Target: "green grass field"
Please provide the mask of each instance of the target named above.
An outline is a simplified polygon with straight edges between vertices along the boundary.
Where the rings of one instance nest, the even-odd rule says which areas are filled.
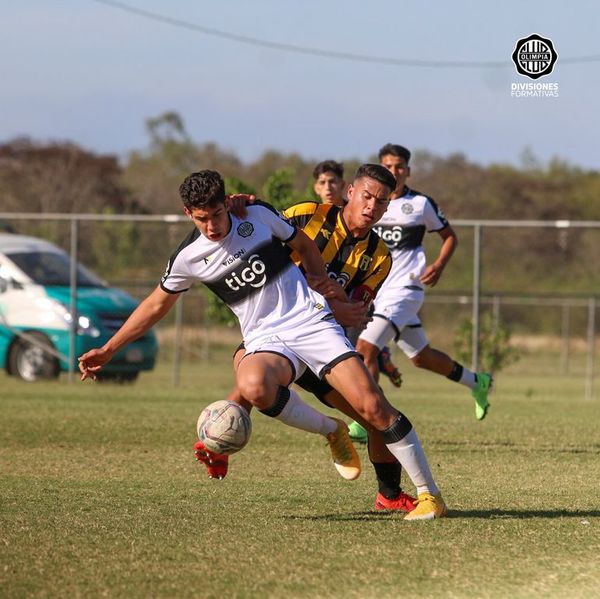
[[[229,476],[222,482],[208,480],[193,456],[196,418],[204,405],[225,396],[230,380],[229,349],[215,351],[208,362],[186,362],[179,389],[172,386],[168,364],[131,386],[75,383],[24,384],[0,374],[0,597],[382,597],[591,597],[600,595],[600,399],[584,401],[581,376],[552,377],[553,366],[544,358],[527,357],[499,378],[489,417],[479,424],[466,389],[403,364],[405,386],[401,392],[384,385],[392,401],[412,418],[426,449],[435,475],[451,511],[447,520],[407,523],[399,515],[374,512],[375,482],[364,448],[359,448],[365,470],[359,480],[347,483],[337,476],[321,438],[287,428],[260,415],[254,415],[254,435],[247,449],[232,458]]]

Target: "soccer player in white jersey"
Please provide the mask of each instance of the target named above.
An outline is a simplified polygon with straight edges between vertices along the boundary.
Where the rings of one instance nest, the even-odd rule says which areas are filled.
[[[392,254],[393,263],[391,272],[375,299],[373,319],[361,334],[357,346],[372,374],[377,377],[377,357],[381,348],[394,340],[415,366],[440,374],[469,388],[475,401],[475,413],[478,420],[484,419],[489,407],[488,394],[493,380],[489,373],[474,373],[444,353],[430,346],[421,324],[418,314],[424,300],[424,286],[436,286],[457,245],[456,235],[449,223],[433,199],[410,188],[405,184],[410,174],[409,164],[411,153],[407,148],[394,144],[386,144],[379,152],[380,163],[396,177],[397,185],[386,213],[374,228],[386,243]],[[422,240],[426,232],[438,234],[442,240],[440,252],[436,259],[428,265],[422,245]],[[351,426],[352,438],[365,435],[354,422]]]
[[[264,414],[299,429],[328,436],[339,473],[351,480],[360,474],[360,466],[342,421],[326,417],[303,402],[290,386],[297,374],[306,366],[338,390],[365,420],[380,432],[389,450],[400,462],[417,488],[420,503],[405,518],[409,520],[430,519],[445,516],[447,509],[432,475],[419,439],[409,420],[389,404],[333,317],[323,296],[307,287],[307,278],[318,291],[339,298],[339,288],[327,277],[322,257],[313,241],[286,221],[268,205],[256,203],[248,207],[248,216],[241,221],[226,210],[223,180],[217,172],[206,170],[188,176],[179,188],[185,212],[198,229],[184,241],[172,257],[160,284],[140,305],[119,330],[104,346],[85,353],[78,360],[83,380],[94,377],[118,350],[144,333],[163,317],[194,281],[201,281],[226,302],[238,317],[246,347],[246,354],[237,367],[236,380],[243,397]],[[363,216],[365,223],[372,220],[376,203],[387,203],[394,184],[381,184],[376,178],[362,189],[364,205]],[[291,261],[284,243],[300,254],[307,277]]]

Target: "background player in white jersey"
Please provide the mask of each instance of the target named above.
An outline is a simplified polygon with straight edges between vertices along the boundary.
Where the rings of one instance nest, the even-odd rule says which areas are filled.
[[[242,221],[226,211],[223,179],[214,170],[191,174],[179,188],[186,212],[197,228],[181,245],[170,260],[160,285],[143,301],[126,322],[103,347],[86,352],[78,359],[82,378],[94,377],[118,350],[144,333],[163,317],[195,280],[203,282],[226,302],[238,318],[246,345],[246,354],[237,367],[236,380],[242,395],[263,413],[294,427],[328,437],[339,472],[348,479],[356,478],[360,472],[360,465],[342,421],[328,418],[304,403],[290,386],[297,373],[306,366],[338,390],[364,419],[381,433],[389,450],[400,462],[417,488],[420,504],[404,518],[411,521],[445,516],[447,510],[431,472],[416,432],[407,418],[389,404],[329,311],[324,298],[309,289],[300,269],[291,262],[285,243],[299,254],[308,278],[317,289],[337,297],[341,290],[326,274],[324,263],[314,242],[286,221],[268,205],[256,203],[248,207],[248,217]],[[364,222],[372,222],[375,203],[388,201],[391,188],[376,182],[364,185]]]
[[[436,286],[457,245],[456,234],[433,199],[409,188],[406,183],[410,173],[409,163],[411,154],[407,148],[394,144],[387,144],[379,150],[380,163],[396,177],[397,185],[386,213],[374,228],[386,243],[392,254],[393,262],[391,273],[375,299],[373,319],[361,334],[357,346],[358,351],[364,355],[366,364],[373,375],[377,376],[377,357],[380,349],[394,339],[414,365],[442,375],[469,388],[475,401],[476,419],[483,420],[489,407],[488,396],[493,377],[487,373],[474,373],[442,352],[430,346],[421,324],[418,314],[424,300],[424,285]],[[422,240],[426,232],[437,233],[442,240],[442,246],[436,259],[427,266]],[[360,434],[360,430],[353,424],[354,434]]]

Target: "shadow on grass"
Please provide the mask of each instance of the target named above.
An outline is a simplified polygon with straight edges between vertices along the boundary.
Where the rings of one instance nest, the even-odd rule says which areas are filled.
[[[536,453],[569,454],[600,454],[600,444],[591,444],[585,447],[562,447],[531,445],[520,443],[516,443],[509,441],[477,441],[477,442],[466,440],[468,441],[436,441],[431,444],[439,450],[444,451],[454,451],[458,449],[463,449],[477,451],[481,451],[481,449],[507,449],[531,452]]]
[[[522,519],[573,518],[577,519],[600,517],[600,510],[565,510],[561,509],[553,510],[501,510],[496,509],[484,510],[462,510],[450,509],[447,518],[454,519],[468,518],[475,519],[496,519],[507,520],[511,519],[518,520]],[[404,512],[378,511],[360,511],[362,512],[338,513],[314,515],[288,515],[282,516],[283,519],[290,520],[333,521],[384,521],[393,518],[400,518],[404,517]]]

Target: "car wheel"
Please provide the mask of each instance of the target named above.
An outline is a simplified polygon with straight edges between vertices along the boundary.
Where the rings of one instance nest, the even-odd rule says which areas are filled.
[[[29,332],[28,337],[33,338],[37,343],[32,343],[24,339],[20,339],[13,344],[8,358],[9,364],[9,372],[25,381],[30,382],[46,379],[54,379],[59,376],[60,370],[58,359],[53,355],[44,349],[44,347],[53,349],[52,343],[43,333]]]

